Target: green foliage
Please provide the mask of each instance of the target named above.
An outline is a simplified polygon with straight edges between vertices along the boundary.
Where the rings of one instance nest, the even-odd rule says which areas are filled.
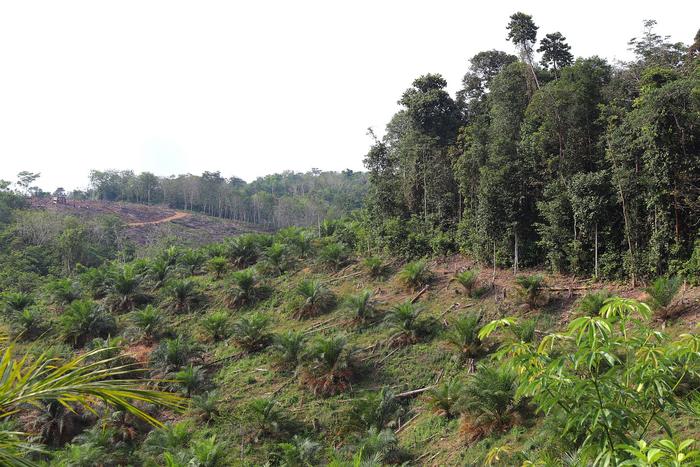
[[[682,280],[678,277],[669,278],[667,277],[659,277],[652,282],[650,286],[645,289],[650,298],[650,305],[652,309],[661,311],[666,309],[672,302],[682,284]]]
[[[196,249],[185,249],[178,257],[178,261],[183,268],[191,275],[198,273],[207,260],[205,253],[203,251]]]
[[[277,465],[288,466],[312,466],[320,464],[320,456],[322,445],[308,438],[303,438],[296,435],[288,442],[278,444],[275,451],[272,455],[272,459]]]
[[[430,389],[427,393],[427,401],[429,406],[437,413],[444,416],[449,419],[456,415],[456,409],[458,405],[464,389],[463,383],[457,378],[445,381],[437,386]]]
[[[383,276],[385,272],[386,267],[382,258],[375,256],[370,256],[365,258],[364,257],[362,264],[365,269],[372,278],[379,278]]]
[[[446,340],[458,351],[461,362],[469,358],[475,358],[482,352],[482,343],[478,335],[481,328],[481,315],[477,313],[470,313],[461,317],[451,324],[446,334]]]
[[[132,316],[132,319],[134,323],[139,329],[143,331],[147,338],[154,338],[160,333],[162,320],[162,316],[159,310],[151,305],[147,305],[145,308],[135,311]]]
[[[541,296],[541,292],[544,284],[544,277],[538,274],[536,275],[519,276],[515,278],[516,283],[520,288],[519,292],[521,293],[524,299],[529,305],[533,306],[537,304]]]
[[[201,366],[194,366],[190,364],[186,366],[182,369],[176,372],[173,376],[174,381],[184,390],[186,396],[189,397],[195,392],[202,388],[205,383],[205,373]]]
[[[302,301],[294,313],[294,317],[299,318],[309,317],[330,311],[336,304],[335,295],[318,280],[304,279],[298,285],[296,291],[297,295]]]
[[[279,405],[274,399],[259,398],[253,400],[248,404],[245,412],[247,420],[256,427],[256,437],[265,437],[279,434],[283,428],[285,416]]]
[[[305,370],[305,379],[315,394],[330,395],[345,391],[349,386],[354,373],[354,363],[353,350],[347,343],[346,337],[341,335],[335,335],[329,338],[319,337],[312,342],[309,348],[307,356],[307,364]]]
[[[207,267],[209,271],[215,275],[216,279],[220,279],[223,274],[225,273],[228,267],[228,260],[223,256],[214,256],[207,261]]]
[[[284,243],[275,242],[265,249],[263,255],[263,259],[259,266],[266,273],[275,276],[279,275],[288,270],[292,264],[292,258],[288,248]]]
[[[177,313],[185,313],[190,311],[197,306],[203,301],[203,297],[196,283],[190,279],[175,279],[168,283],[165,289],[165,302],[171,309]]]
[[[319,260],[322,265],[333,271],[339,270],[348,260],[348,256],[345,245],[337,242],[331,243],[324,246],[319,253]]]
[[[231,260],[233,264],[239,267],[247,267],[252,265],[258,260],[262,246],[261,238],[255,234],[243,234],[229,240],[227,244],[227,257]]]
[[[151,355],[151,361],[154,365],[168,370],[179,369],[185,366],[196,353],[197,349],[191,341],[185,338],[179,336],[175,338],[168,338],[161,340],[158,346]]]
[[[60,278],[48,283],[46,287],[46,292],[53,303],[63,306],[67,305],[81,297],[81,291],[79,285],[69,278]]]
[[[206,330],[210,337],[216,342],[224,339],[228,337],[230,333],[229,316],[227,312],[222,310],[214,311],[210,313],[201,320],[202,327]]]
[[[455,279],[465,290],[468,296],[472,297],[476,287],[479,275],[479,271],[475,270],[466,270],[455,274]]]
[[[37,307],[29,307],[24,309],[20,312],[16,312],[13,316],[13,326],[14,334],[23,339],[32,340],[38,337],[48,330],[51,323],[50,318],[43,308]]]
[[[429,269],[425,260],[417,260],[419,261],[412,262],[405,265],[398,275],[399,280],[405,285],[415,290],[416,289],[429,283],[432,278],[432,273]]]
[[[233,325],[231,334],[236,343],[247,352],[253,352],[261,350],[269,344],[272,336],[268,333],[269,320],[267,315],[257,312],[241,318]]]
[[[3,309],[6,315],[12,315],[16,313],[21,312],[30,306],[34,304],[34,299],[32,295],[24,292],[6,292],[2,294]]]
[[[306,340],[305,335],[300,332],[288,331],[282,334],[274,336],[273,347],[278,354],[282,365],[288,368],[296,368],[299,362],[300,358],[304,351]]]
[[[383,388],[379,391],[369,391],[364,393],[359,397],[352,400],[348,415],[348,424],[355,429],[359,431],[365,431],[373,427],[378,430],[381,430],[393,423],[403,412],[403,408],[393,391],[389,389]]]
[[[76,300],[66,308],[59,318],[59,323],[62,334],[65,340],[72,343],[76,347],[81,347],[88,341],[96,337],[107,337],[115,333],[117,330],[116,322],[113,316],[107,313],[95,302],[88,300]]]
[[[109,287],[107,299],[111,309],[115,311],[130,311],[140,304],[141,304],[147,299],[141,290],[141,278],[132,265],[125,265],[120,269],[113,272],[109,283]]]
[[[420,338],[428,333],[428,327],[426,323],[419,320],[419,315],[422,311],[422,308],[408,301],[395,305],[386,313],[384,320],[386,324],[397,332],[394,337],[393,343],[400,345],[412,344],[418,341]]]
[[[253,268],[249,268],[243,270],[234,272],[231,276],[231,283],[227,291],[226,298],[227,305],[231,307],[254,305],[258,301],[264,298],[267,294],[268,290],[265,286],[261,284]]]
[[[577,306],[578,311],[585,315],[592,316],[598,315],[604,304],[611,296],[610,292],[606,290],[600,290],[602,291],[591,292],[587,294],[578,301]]]
[[[345,301],[345,307],[353,314],[356,321],[363,324],[374,318],[375,314],[375,307],[373,300],[372,291],[368,290],[363,290],[357,294],[347,297]]]

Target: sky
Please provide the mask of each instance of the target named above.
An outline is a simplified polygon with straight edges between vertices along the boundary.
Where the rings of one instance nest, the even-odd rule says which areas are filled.
[[[541,35],[559,30],[566,36],[575,56],[597,55],[613,60],[628,60],[627,40],[641,34],[643,19],[657,19],[657,33],[671,36],[671,40],[690,43],[700,25],[700,1],[502,1],[430,0],[277,1],[75,0],[20,1],[0,0],[0,179],[14,180],[21,169],[42,173],[37,185],[45,189],[87,187],[90,169],[149,171],[162,175],[215,171],[249,180],[282,170],[362,170],[362,159],[371,144],[366,128],[371,127],[380,135],[398,106],[396,101],[416,77],[426,73],[442,73],[452,94],[458,89],[471,55],[493,48],[514,52],[504,28],[511,14],[521,10],[533,16]]]

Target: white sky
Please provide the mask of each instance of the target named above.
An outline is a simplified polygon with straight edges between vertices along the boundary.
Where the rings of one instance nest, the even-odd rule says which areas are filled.
[[[642,19],[656,18],[659,33],[672,35],[672,40],[690,43],[700,25],[700,1],[479,1],[320,1],[208,1],[0,0],[0,178],[14,181],[20,169],[43,173],[39,183],[44,189],[85,187],[89,169],[131,169],[165,175],[219,169],[224,176],[236,175],[247,180],[287,169],[304,172],[315,166],[325,170],[362,169],[362,159],[370,144],[365,128],[372,126],[380,135],[397,106],[396,102],[415,77],[428,72],[443,73],[451,92],[457,90],[471,56],[480,51],[495,48],[513,52],[504,32],[509,15],[520,10],[533,15],[541,35],[559,30],[566,36],[576,56],[600,55],[610,59],[627,59],[626,40],[640,34]]]

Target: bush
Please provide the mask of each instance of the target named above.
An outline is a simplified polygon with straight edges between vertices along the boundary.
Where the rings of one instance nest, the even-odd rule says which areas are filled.
[[[372,292],[369,290],[364,290],[357,294],[349,296],[345,301],[345,306],[354,316],[354,321],[364,324],[369,320],[373,319],[375,315],[375,306],[373,301]]]
[[[280,407],[274,399],[260,398],[251,401],[247,406],[245,411],[246,419],[256,428],[256,438],[278,435],[283,430],[283,426],[287,417]]]
[[[306,279],[300,282],[297,287],[296,291],[298,296],[303,300],[294,313],[294,318],[303,318],[313,316],[330,311],[335,305],[335,295],[329,290],[319,281]]]
[[[173,266],[165,259],[161,258],[156,258],[150,262],[147,268],[146,275],[148,279],[153,282],[154,288],[160,288],[164,284],[168,277],[171,271]]]
[[[375,256],[371,256],[363,259],[363,266],[367,272],[371,277],[376,279],[381,277],[385,274],[386,270],[386,266],[381,258]]]
[[[197,349],[189,340],[179,336],[175,338],[167,338],[162,340],[151,355],[151,362],[157,366],[163,368],[167,371],[184,367],[195,354]]]
[[[288,331],[281,335],[276,335],[273,340],[274,344],[274,348],[278,355],[282,365],[288,368],[294,368],[298,365],[300,357],[303,352],[306,340],[305,335],[300,332]]]
[[[253,269],[249,268],[247,269],[235,272],[231,276],[231,283],[230,287],[226,293],[226,302],[228,307],[245,306],[252,305],[265,297],[268,293],[267,288],[261,285]]]
[[[432,274],[427,265],[426,260],[419,260],[406,264],[404,267],[399,273],[398,277],[401,282],[414,290],[420,287],[422,287],[428,284],[432,278]]]
[[[159,311],[151,305],[147,305],[144,309],[135,311],[133,314],[132,319],[134,323],[149,339],[155,337],[159,334],[162,317]]]
[[[13,315],[13,330],[14,334],[19,336],[23,339],[32,340],[37,338],[49,329],[50,324],[49,317],[43,309],[36,307],[29,307]]]
[[[305,369],[304,378],[316,395],[331,395],[342,392],[348,388],[354,373],[353,351],[347,344],[346,337],[339,335],[327,338],[319,336],[313,343],[307,355],[309,362]]]
[[[214,256],[208,260],[207,265],[209,272],[213,273],[218,281],[228,268],[228,261],[225,257],[221,256]]]
[[[82,347],[87,341],[96,337],[100,337],[104,338],[115,333],[117,329],[115,318],[102,310],[95,302],[88,300],[77,300],[70,304],[60,317],[59,322],[62,333],[66,341],[70,342],[76,347]]]
[[[319,254],[319,259],[320,263],[332,271],[337,271],[347,262],[348,256],[345,245],[335,242],[326,245],[322,248]]]
[[[456,409],[462,395],[463,385],[459,379],[455,378],[447,381],[429,390],[427,394],[428,404],[435,412],[449,419],[457,415]]]
[[[531,275],[527,276],[523,275],[515,278],[516,283],[520,288],[519,292],[528,305],[534,306],[538,304],[541,293],[544,283],[544,278],[540,275]]]
[[[610,298],[611,296],[610,292],[606,290],[599,290],[601,291],[591,292],[582,297],[578,302],[577,307],[579,312],[587,316],[596,316],[598,315],[606,300]]]
[[[652,309],[658,311],[664,311],[672,302],[682,284],[682,280],[678,277],[669,278],[667,277],[660,277],[653,281],[651,285],[645,289],[646,292],[649,296],[649,304]]]
[[[272,337],[268,332],[269,318],[261,313],[256,312],[247,317],[243,317],[233,325],[232,334],[234,341],[247,352],[254,352],[262,349],[268,345]]]
[[[111,310],[118,311],[132,311],[136,306],[145,302],[146,297],[141,290],[141,278],[136,272],[133,266],[127,265],[112,274],[109,284],[108,301]]]
[[[230,333],[229,316],[226,311],[214,311],[202,319],[202,326],[208,333],[211,338],[216,342],[224,339],[228,337]]]
[[[458,350],[459,354],[460,360],[464,361],[468,358],[476,358],[482,350],[482,343],[478,336],[478,334],[481,329],[481,315],[476,313],[469,313],[455,321],[450,327],[446,335],[447,341]]]
[[[479,271],[475,270],[466,270],[455,275],[455,280],[462,286],[469,297],[473,297],[479,274]]]
[[[187,397],[191,397],[192,394],[202,388],[206,383],[206,376],[202,367],[190,364],[174,374],[173,378],[184,391]]]
[[[10,315],[10,316],[23,311],[30,306],[34,304],[34,298],[30,294],[22,292],[6,292],[2,295],[3,307],[5,314]]]
[[[79,285],[69,278],[64,278],[51,281],[46,288],[47,293],[52,302],[58,305],[64,306],[69,304],[75,300],[79,299],[81,295],[81,291]]]
[[[188,312],[203,301],[203,297],[198,288],[196,283],[189,279],[178,279],[170,282],[166,288],[165,293],[166,297],[165,304],[177,313],[183,313]]]

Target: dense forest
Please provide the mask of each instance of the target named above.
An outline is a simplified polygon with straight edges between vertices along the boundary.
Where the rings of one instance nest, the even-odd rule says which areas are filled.
[[[636,58],[632,63],[611,64],[598,57],[576,59],[561,32],[548,33],[539,40],[533,17],[516,12],[504,29],[517,54],[490,50],[474,56],[460,91],[452,98],[439,74],[422,76],[400,97],[400,107],[381,139],[370,129],[374,142],[365,159],[369,173],[311,171],[268,176],[249,183],[214,172],[165,178],[146,173],[92,171],[91,188],[68,196],[146,205],[157,204],[250,222],[267,228],[199,246],[180,244],[176,238],[146,248],[126,241],[127,223],[117,215],[79,216],[80,206],[33,205],[28,195],[47,196],[34,186],[39,174],[21,172],[14,191],[9,182],[0,182],[0,465],[219,467],[231,465],[302,466],[456,465],[483,466],[700,466],[700,244],[697,239],[700,203],[700,32],[690,47],[656,35],[653,21],[646,22],[644,36],[629,41]]]
[[[655,21],[644,22],[644,35],[629,42],[636,59],[628,63],[610,63],[599,57],[576,58],[561,32],[546,33],[538,42],[538,28],[531,16],[520,13],[511,17],[506,29],[517,55],[495,50],[476,53],[463,80],[463,87],[454,98],[445,90],[446,82],[439,74],[419,76],[399,100],[401,108],[388,124],[384,138],[377,139],[365,159],[371,181],[368,218],[384,243],[417,255],[439,252],[439,248],[457,248],[479,259],[517,268],[545,263],[552,271],[610,278],[639,278],[677,271],[692,253],[700,219],[700,87],[700,35],[690,48],[654,33]]]

